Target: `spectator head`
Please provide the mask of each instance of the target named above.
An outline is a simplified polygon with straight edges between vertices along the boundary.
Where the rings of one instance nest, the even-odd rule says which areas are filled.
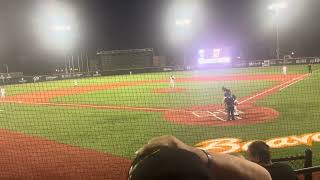
[[[128,180],[185,180],[191,180],[195,179],[200,180],[213,180],[211,171],[203,161],[195,154],[191,152],[181,149],[166,147],[158,147],[150,150],[142,155],[138,155],[133,161],[128,174]]]
[[[260,164],[267,164],[271,163],[271,157],[270,148],[265,142],[261,141],[256,141],[252,143],[251,143],[248,148],[248,157],[250,161]]]

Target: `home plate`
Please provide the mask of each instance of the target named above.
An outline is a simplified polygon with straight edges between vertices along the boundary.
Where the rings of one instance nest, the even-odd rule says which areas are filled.
[[[214,116],[214,114],[212,112],[208,111],[193,111],[192,114],[199,118],[208,117]]]
[[[192,114],[199,118],[201,118],[214,117],[214,118],[222,121],[226,121],[226,120],[216,115],[220,113],[219,112],[203,111],[193,111]]]
[[[222,121],[228,121],[223,118],[223,116],[224,118],[227,114],[224,109],[219,109],[217,110],[212,112],[210,111],[193,111],[192,114],[197,117],[199,118],[214,117],[214,118],[219,120]],[[240,120],[243,118],[239,116],[240,114],[244,114],[244,112],[238,110],[237,112],[238,112],[239,115],[237,116],[235,116],[235,119]]]

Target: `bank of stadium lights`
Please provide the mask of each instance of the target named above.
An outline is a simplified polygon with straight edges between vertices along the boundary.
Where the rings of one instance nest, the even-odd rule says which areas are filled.
[[[71,26],[69,25],[54,25],[52,28],[53,31],[58,32],[67,32],[71,31]]]
[[[72,32],[71,26],[67,24],[53,24],[51,27],[51,31],[54,31],[52,32],[55,36],[55,38],[59,38],[51,41],[59,41],[59,45],[63,46],[66,55],[67,49],[69,49],[68,44],[71,43],[72,40],[70,38]],[[65,69],[66,73],[68,72],[67,61],[67,57],[65,54],[65,60],[64,58],[65,64]],[[70,65],[70,61],[69,59],[69,63]],[[58,70],[57,72],[59,72]],[[61,72],[63,72],[62,70]]]
[[[278,11],[282,9],[286,9],[288,7],[288,3],[285,1],[279,1],[281,2],[276,2],[269,5],[268,8],[269,10],[274,11]]]
[[[276,34],[277,40],[276,45],[277,43],[276,47],[277,45],[276,49],[277,59],[280,59],[280,50],[279,29],[279,12],[282,10],[287,8],[288,7],[288,3],[285,1],[280,1],[273,3],[268,6],[268,9],[273,12],[275,13],[276,23]]]
[[[55,51],[64,54],[64,67],[66,73],[70,71],[68,65],[70,66],[70,59],[67,58],[67,54],[73,51],[76,41],[79,36],[77,19],[76,12],[69,3],[68,1],[38,1],[40,2],[35,4],[33,12],[33,17],[32,21],[35,28],[36,33],[43,44],[42,47],[49,51]],[[66,62],[69,61],[69,63]]]
[[[191,19],[176,19],[175,24],[178,26],[186,26],[191,25],[192,21]]]
[[[184,38],[183,36],[184,41],[186,41],[186,37],[187,38],[186,36],[185,38],[187,30],[192,23],[192,20],[188,18],[185,18],[181,19],[176,19],[175,24],[180,30],[182,27],[182,31]],[[184,46],[183,55],[183,64],[186,65],[186,55],[185,50],[186,52],[186,48]],[[184,44],[186,44],[185,42]]]

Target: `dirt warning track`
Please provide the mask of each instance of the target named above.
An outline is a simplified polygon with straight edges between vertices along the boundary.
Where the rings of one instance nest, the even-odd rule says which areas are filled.
[[[130,164],[130,160],[112,155],[107,153],[103,153],[92,150],[85,149],[72,146],[45,139],[45,138],[34,137],[19,133],[4,130],[0,130],[0,170],[0,179],[38,179],[40,180],[47,179],[105,179],[114,180],[125,179],[127,170]]]

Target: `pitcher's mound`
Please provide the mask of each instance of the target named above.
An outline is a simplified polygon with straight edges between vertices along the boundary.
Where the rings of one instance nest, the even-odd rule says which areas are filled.
[[[163,88],[159,89],[156,89],[152,92],[157,93],[178,93],[183,92],[187,90],[187,88]]]

